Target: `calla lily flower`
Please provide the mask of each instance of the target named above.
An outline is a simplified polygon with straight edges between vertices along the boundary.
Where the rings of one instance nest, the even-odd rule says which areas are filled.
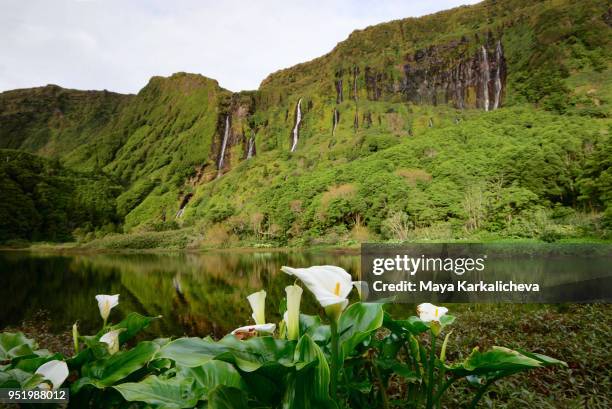
[[[108,350],[111,355],[117,353],[119,350],[120,345],[119,338],[119,334],[126,330],[122,327],[121,329],[113,330],[106,333],[101,337],[99,341],[108,345]]]
[[[254,335],[259,332],[266,333],[273,333],[276,328],[276,324],[270,323],[258,325],[252,325],[240,327],[232,331],[231,334],[236,336],[241,339],[250,337]]]
[[[266,291],[262,289],[261,291],[250,294],[247,298],[253,311],[252,317],[257,325],[262,325],[266,323],[265,318],[265,309]]]
[[[439,307],[434,305],[430,303],[424,303],[417,306],[417,313],[419,314],[419,318],[424,322],[439,322],[440,318],[445,315],[448,311],[448,309],[444,307]]]
[[[347,298],[353,286],[352,278],[349,273],[340,267],[326,265],[328,266],[314,266],[307,268],[294,268],[283,266],[281,270],[300,279],[315,296],[317,300],[325,310],[327,315],[337,320],[349,302]]]
[[[118,305],[119,301],[119,293],[114,295],[96,295],[96,299],[98,303],[100,313],[105,325],[110,313],[111,309]]]
[[[44,379],[50,382],[52,386],[50,387],[48,383],[44,382],[39,384],[38,388],[48,390],[52,388],[54,390],[58,389],[63,383],[69,375],[69,371],[66,363],[62,361],[56,360],[52,360],[42,365],[37,369],[35,373],[43,376]]]
[[[287,299],[287,310],[284,315],[284,320],[287,326],[287,338],[290,340],[297,340],[299,337],[299,319],[301,295],[302,295],[303,291],[301,287],[296,285],[292,285],[285,288]]]
[[[79,335],[78,328],[78,324],[76,321],[73,325],[72,330],[73,341],[74,345],[74,349],[75,353],[78,353],[79,351],[79,343],[78,339]]]

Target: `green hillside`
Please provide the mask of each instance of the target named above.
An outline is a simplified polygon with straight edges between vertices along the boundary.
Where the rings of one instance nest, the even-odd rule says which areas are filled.
[[[76,224],[79,233],[69,238],[102,236],[111,229],[128,235],[106,237],[89,245],[114,246],[146,242],[146,247],[169,246],[203,245],[352,243],[369,240],[536,238],[547,240],[608,237],[612,219],[612,185],[610,127],[612,10],[606,1],[547,1],[499,0],[450,10],[423,17],[398,20],[354,32],[324,57],[271,74],[256,91],[232,93],[200,75],[180,73],[167,78],[155,77],[136,95],[121,95],[103,91],[73,91],[53,86],[0,93],[0,146],[58,159],[64,168],[96,175],[120,187],[117,196],[108,200],[115,213],[110,219]],[[40,238],[25,230],[22,238]]]

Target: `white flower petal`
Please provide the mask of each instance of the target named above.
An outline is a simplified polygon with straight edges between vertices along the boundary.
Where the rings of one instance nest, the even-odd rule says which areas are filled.
[[[122,328],[123,329],[113,330],[108,332],[103,335],[102,336],[99,341],[108,345],[108,349],[111,354],[113,354],[119,351],[120,344],[119,339],[119,334],[126,330]]]
[[[111,309],[119,304],[119,294],[111,295],[107,295],[102,294],[94,296],[98,303],[100,314],[104,321],[108,319]]]
[[[272,333],[274,332],[276,328],[276,324],[272,323],[265,323],[267,324],[256,325],[252,325],[240,327],[232,331],[231,334],[235,334],[243,332],[251,332],[251,331],[267,333]]]
[[[261,291],[250,294],[247,298],[253,311],[252,317],[257,325],[265,324],[265,309],[266,291],[262,289]]]
[[[287,338],[290,340],[297,340],[299,336],[299,317],[301,297],[303,291],[301,287],[296,285],[290,285],[285,288],[287,301],[287,310],[284,315],[284,320],[287,326]]]
[[[429,322],[434,321],[439,322],[439,319],[447,313],[448,309],[444,307],[439,307],[430,303],[422,303],[417,308],[417,313],[419,314],[419,318],[424,322]]]
[[[300,279],[315,296],[319,302],[324,307],[342,302],[346,299],[352,288],[352,277],[343,269],[336,266],[314,266],[307,268],[293,268],[284,266],[281,270],[288,274],[295,276]]]
[[[56,360],[52,360],[42,365],[37,369],[35,373],[43,376],[47,380],[51,382],[53,389],[57,389],[61,386],[68,376],[69,374],[68,368],[66,363],[62,361]],[[43,389],[47,389],[48,387],[47,383],[43,383],[38,386]]]

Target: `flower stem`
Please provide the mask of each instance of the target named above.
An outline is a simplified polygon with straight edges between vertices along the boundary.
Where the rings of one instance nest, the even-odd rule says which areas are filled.
[[[430,359],[429,366],[429,370],[427,386],[427,395],[426,408],[431,409],[433,403],[434,375],[436,351],[436,337],[432,330],[430,331],[431,341]]]
[[[388,404],[388,398],[387,394],[386,387],[383,382],[382,377],[380,373],[380,371],[374,359],[372,359],[372,365],[374,373],[377,379],[377,381],[379,385],[382,403],[382,408],[384,409],[388,409],[389,405]]]
[[[336,399],[337,393],[337,384],[339,369],[339,338],[338,333],[337,322],[332,319],[330,324],[331,332],[331,367],[330,394],[332,399]]]
[[[473,409],[477,407],[478,403],[488,388],[495,380],[496,379],[492,379],[488,381],[478,390],[478,391],[476,395],[470,404],[469,409]]]

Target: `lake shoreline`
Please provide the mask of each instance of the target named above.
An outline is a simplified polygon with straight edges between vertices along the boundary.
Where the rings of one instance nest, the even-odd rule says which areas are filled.
[[[272,252],[274,253],[312,252],[333,253],[343,255],[361,255],[361,243],[356,245],[342,245],[286,246],[273,246],[269,247],[257,246],[180,248],[113,248],[91,247],[73,242],[69,243],[32,243],[27,246],[20,247],[0,245],[0,252],[25,252],[41,254],[76,255],[117,254],[175,254],[182,253],[186,254],[225,253],[239,253],[243,254]],[[564,240],[550,243],[534,239],[501,239],[481,241],[471,240],[437,241],[391,242],[370,242],[366,244],[397,245],[423,245],[440,244],[479,245],[490,246],[488,250],[498,250],[494,254],[503,256],[540,254],[564,247],[570,252],[566,251],[561,255],[585,256],[580,250],[585,248],[598,249],[597,253],[612,256],[612,240],[592,239]]]

